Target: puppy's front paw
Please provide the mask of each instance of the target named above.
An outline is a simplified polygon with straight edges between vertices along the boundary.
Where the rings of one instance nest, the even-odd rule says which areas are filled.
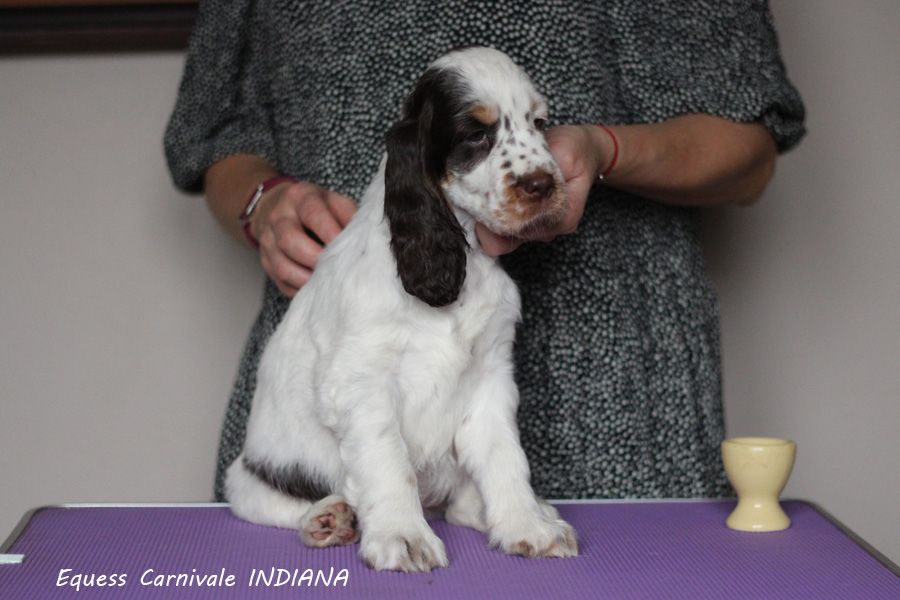
[[[364,530],[361,544],[360,557],[372,568],[378,570],[396,570],[408,572],[427,572],[435,568],[449,566],[443,543],[423,521],[422,526],[413,531],[383,531],[370,533]]]
[[[509,554],[521,555],[527,557],[570,557],[578,555],[578,547],[577,536],[573,528],[565,521],[559,518],[551,518],[545,513],[539,517],[510,524],[501,524],[491,530],[490,536],[492,544]]]

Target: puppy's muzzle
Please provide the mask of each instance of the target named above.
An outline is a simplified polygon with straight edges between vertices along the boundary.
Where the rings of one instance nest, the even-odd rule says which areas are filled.
[[[555,181],[553,175],[543,170],[539,170],[527,174],[519,178],[514,185],[517,195],[527,202],[534,202],[539,203],[551,197],[555,191],[556,187]]]

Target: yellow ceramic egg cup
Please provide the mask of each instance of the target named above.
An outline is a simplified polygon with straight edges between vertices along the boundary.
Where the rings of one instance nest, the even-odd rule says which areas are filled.
[[[727,477],[738,494],[738,504],[726,521],[728,527],[735,530],[753,532],[769,532],[787,529],[790,525],[790,520],[780,506],[778,499],[787,482],[793,467],[797,445],[791,440],[759,437],[740,437],[725,440],[722,444],[722,455]]]

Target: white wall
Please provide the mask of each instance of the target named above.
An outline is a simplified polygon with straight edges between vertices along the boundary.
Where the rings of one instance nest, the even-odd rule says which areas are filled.
[[[116,500],[209,500],[217,436],[241,346],[261,298],[261,276],[251,256],[221,233],[199,197],[185,197],[174,191],[164,166],[161,138],[181,74],[182,55],[174,54],[0,59],[0,342],[0,530],[7,531],[26,508],[54,502]]]
[[[0,539],[28,507],[57,502],[209,499],[217,433],[241,346],[258,305],[262,279],[251,257],[220,233],[201,201],[173,191],[162,160],[161,137],[180,77],[181,54],[0,58],[0,456]],[[810,135],[801,147],[781,160],[776,178],[760,205],[748,210],[718,209],[705,217],[710,266],[722,298],[727,420],[732,434],[790,435],[799,442],[799,457],[787,494],[818,501],[896,561],[900,560],[900,255],[895,245],[900,233],[900,155],[898,43],[900,16],[892,0],[853,3],[800,1],[775,4],[787,66],[808,103]]]
[[[704,222],[710,269],[721,295],[726,416],[729,435],[756,434],[794,437],[798,444],[798,458],[785,495],[816,500],[896,562],[900,561],[900,247],[900,37],[900,12],[895,1],[774,2],[773,9],[789,74],[804,96],[808,111],[808,135],[799,148],[780,159],[774,181],[759,204],[749,209],[710,210]]]

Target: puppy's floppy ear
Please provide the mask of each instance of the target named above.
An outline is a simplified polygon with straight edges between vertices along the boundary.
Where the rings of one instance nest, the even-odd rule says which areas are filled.
[[[465,236],[440,187],[446,157],[441,155],[448,142],[433,139],[432,135],[439,135],[432,126],[436,110],[434,95],[438,92],[433,79],[424,77],[407,103],[405,118],[389,130],[386,141],[387,152],[384,207],[391,235],[391,248],[397,264],[398,274],[406,291],[432,306],[439,307],[452,303],[458,297],[465,277],[467,244]]]

